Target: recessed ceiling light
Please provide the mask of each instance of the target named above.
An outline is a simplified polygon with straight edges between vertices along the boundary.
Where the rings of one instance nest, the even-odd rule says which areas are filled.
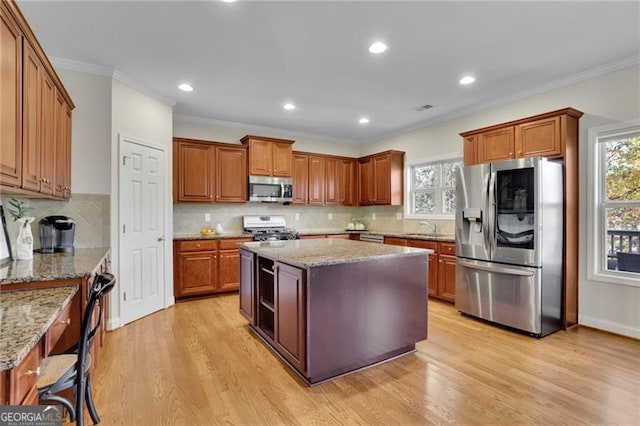
[[[359,123],[362,124],[366,124],[370,122],[370,120],[366,117],[362,117],[359,119]]]
[[[222,0],[223,2],[228,3],[233,3],[237,0]]]
[[[186,83],[183,83],[178,86],[178,88],[181,90],[186,92],[190,92],[194,90],[192,86]]]
[[[292,110],[296,109],[296,106],[292,103],[287,103],[283,105],[283,108],[286,110]]]
[[[459,84],[463,85],[467,85],[472,83],[476,81],[475,77],[471,76],[466,76],[459,80]]]
[[[385,52],[387,49],[387,45],[382,42],[378,41],[370,45],[368,50],[372,53],[377,54]]]

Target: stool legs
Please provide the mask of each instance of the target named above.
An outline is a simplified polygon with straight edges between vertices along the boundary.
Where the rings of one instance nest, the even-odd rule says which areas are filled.
[[[91,387],[91,376],[89,375],[86,380],[85,396],[86,404],[92,420],[94,424],[100,423],[100,418],[98,415],[93,401]]]

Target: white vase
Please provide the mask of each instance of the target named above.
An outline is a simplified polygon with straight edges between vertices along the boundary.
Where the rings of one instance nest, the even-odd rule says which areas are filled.
[[[33,258],[33,246],[34,240],[30,224],[34,221],[35,217],[23,217],[16,220],[19,224],[19,231],[16,246],[16,260],[28,260]]]

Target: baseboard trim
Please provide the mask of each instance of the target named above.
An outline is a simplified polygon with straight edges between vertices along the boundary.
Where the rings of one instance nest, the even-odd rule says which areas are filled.
[[[606,331],[613,333],[637,339],[640,339],[640,329],[631,327],[630,326],[614,322],[590,317],[581,315],[579,317],[579,324],[593,328]]]
[[[110,331],[121,327],[120,318],[118,317],[114,317],[116,318],[109,318],[106,323],[106,327],[108,331]]]

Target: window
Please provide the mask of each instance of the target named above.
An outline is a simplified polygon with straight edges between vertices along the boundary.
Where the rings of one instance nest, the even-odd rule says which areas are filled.
[[[591,173],[589,205],[589,220],[593,236],[589,245],[595,253],[590,253],[592,259],[590,271],[591,278],[635,285],[640,285],[640,124],[619,124],[590,130],[590,163],[595,173]]]
[[[408,189],[407,212],[407,217],[437,218],[441,216],[451,218],[455,213],[455,200],[456,172],[457,168],[462,166],[462,158],[450,158],[439,161],[426,162],[408,166],[407,175]]]

